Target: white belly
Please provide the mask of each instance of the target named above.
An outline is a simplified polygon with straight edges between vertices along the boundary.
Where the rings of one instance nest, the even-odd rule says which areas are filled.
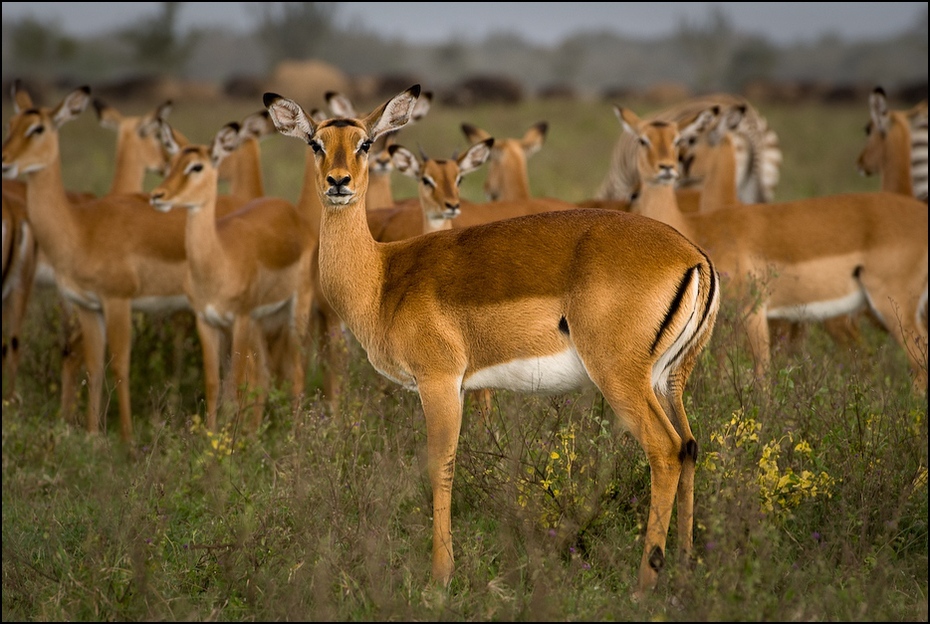
[[[856,290],[843,297],[836,299],[768,309],[766,316],[771,319],[783,319],[793,321],[803,321],[822,320],[856,312],[864,307],[867,302],[865,295],[861,290]]]
[[[560,353],[547,356],[513,360],[476,371],[464,380],[463,388],[467,390],[486,388],[495,388],[530,393],[551,393],[555,394],[575,390],[592,384],[591,380],[575,349],[568,349]]]

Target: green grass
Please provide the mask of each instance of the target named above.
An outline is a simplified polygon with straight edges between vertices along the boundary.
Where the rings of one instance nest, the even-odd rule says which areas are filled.
[[[861,344],[841,349],[816,325],[798,343],[778,345],[768,394],[752,379],[748,348],[729,306],[725,306],[711,344],[689,382],[685,403],[701,450],[696,479],[695,563],[690,569],[677,557],[675,530],[669,536],[667,564],[653,597],[639,604],[631,602],[648,510],[649,472],[643,451],[629,435],[615,432],[611,413],[594,391],[546,398],[495,392],[495,411],[487,422],[468,404],[459,448],[453,503],[457,571],[448,592],[430,590],[431,504],[425,469],[425,428],[417,397],[377,375],[354,345],[348,390],[340,415],[327,416],[319,399],[319,372],[311,351],[307,400],[296,410],[275,394],[258,438],[243,437],[232,425],[213,435],[202,429],[203,391],[197,339],[191,323],[177,330],[165,320],[136,317],[131,386],[137,442],[129,450],[119,442],[114,392],[107,386],[107,434],[93,438],[58,413],[60,351],[57,299],[41,289],[32,300],[18,398],[2,404],[3,621],[30,620],[577,620],[927,621],[927,400],[912,395],[906,358],[888,336],[863,321]],[[400,143],[442,158],[466,146],[459,125],[463,120],[513,137],[540,119],[551,123],[547,144],[529,163],[535,193],[575,200],[590,196],[603,176],[620,127],[608,103],[530,102],[515,108],[446,109],[435,104],[427,118],[400,134]],[[780,135],[785,158],[778,198],[878,188],[878,180],[858,178],[853,168],[867,114],[866,103],[856,107],[759,107]],[[72,188],[105,192],[112,170],[113,135],[97,126],[92,110],[62,129],[66,183]],[[305,146],[277,135],[262,143],[267,191],[297,200]],[[222,124],[262,108],[259,101],[202,106],[178,102],[170,120],[195,141],[207,141]],[[465,178],[463,195],[480,200],[481,171]],[[413,195],[407,179],[395,179],[399,196]],[[651,106],[617,101],[645,115]]]

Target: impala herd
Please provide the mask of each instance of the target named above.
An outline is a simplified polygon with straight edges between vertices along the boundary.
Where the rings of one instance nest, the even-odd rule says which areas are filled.
[[[4,393],[14,393],[26,309],[33,283],[56,285],[68,317],[76,319],[62,376],[62,411],[74,408],[79,367],[87,369],[86,430],[97,433],[103,427],[105,362],[116,385],[121,440],[133,441],[129,380],[133,311],[193,313],[202,350],[206,424],[212,430],[247,413],[247,430],[258,432],[268,389],[274,382],[289,389],[295,406],[303,399],[307,349],[316,344],[323,372],[323,396],[334,415],[341,408],[350,339],[357,341],[378,373],[419,395],[426,424],[428,477],[432,488],[432,577],[447,585],[454,569],[451,509],[453,474],[467,391],[480,391],[482,410],[491,410],[491,389],[530,393],[561,393],[594,386],[646,454],[652,475],[649,514],[635,598],[654,588],[663,565],[672,511],[677,507],[678,548],[685,557],[691,552],[697,445],[682,401],[686,383],[711,338],[722,301],[734,301],[761,381],[770,373],[770,321],[801,323],[842,318],[867,310],[908,355],[915,392],[926,394],[928,315],[927,102],[905,111],[891,110],[880,87],[870,96],[866,144],[856,163],[861,174],[882,176],[882,191],[773,202],[782,159],[777,136],[749,102],[727,93],[696,98],[643,118],[616,105],[620,134],[604,181],[590,199],[578,203],[531,195],[526,161],[544,144],[549,124],[538,121],[517,139],[500,138],[466,121],[460,125],[470,147],[446,159],[417,154],[402,144],[404,127],[427,116],[433,95],[415,85],[362,114],[340,93],[325,94],[331,112],[307,111],[283,95],[265,93],[262,111],[220,127],[209,144],[194,145],[168,123],[171,101],[140,117],[125,117],[104,102],[93,101],[101,125],[117,131],[116,174],[109,192],[99,197],[69,192],[63,183],[59,129],[91,104],[89,87],[74,89],[53,107],[37,106],[17,82],[3,150],[3,357]],[[303,185],[296,203],[264,194],[259,141],[277,131],[307,143]],[[486,167],[485,202],[471,202],[459,196],[462,177]],[[392,171],[417,180],[418,197],[397,201],[391,187]],[[148,170],[164,177],[149,194],[141,189]],[[219,193],[220,180],[229,180],[229,193]]]

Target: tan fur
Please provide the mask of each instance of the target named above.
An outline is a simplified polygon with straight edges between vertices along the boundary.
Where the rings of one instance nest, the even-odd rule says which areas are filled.
[[[419,393],[426,420],[428,471],[433,494],[433,579],[444,584],[450,581],[454,567],[451,520],[451,493],[464,390],[476,387],[514,388],[514,383],[488,377],[488,368],[526,359],[541,364],[547,356],[575,352],[587,376],[601,391],[621,422],[642,445],[651,467],[651,505],[636,593],[637,597],[654,587],[662,564],[670,517],[677,496],[679,546],[686,555],[692,547],[694,461],[697,449],[682,403],[683,388],[712,331],[718,308],[715,271],[703,252],[673,230],[652,220],[616,211],[580,210],[555,211],[423,235],[387,244],[373,240],[366,215],[369,154],[361,147],[406,124],[420,89],[417,84],[360,119],[315,121],[294,101],[269,92],[263,98],[280,132],[316,145],[317,186],[323,211],[319,243],[320,280],[323,293],[364,348],[373,366],[387,377]]]
[[[926,100],[907,110],[889,110],[885,91],[878,86],[869,97],[870,120],[866,127],[866,142],[856,160],[856,170],[863,176],[881,175],[881,190],[915,196],[927,203],[928,145],[928,109]]]
[[[927,206],[913,198],[887,192],[842,194],[787,202],[720,208],[708,214],[683,214],[676,205],[673,189],[666,181],[677,176],[677,123],[643,121],[628,109],[615,108],[624,130],[636,138],[639,145],[638,168],[645,183],[635,209],[642,214],[673,226],[707,251],[725,280],[725,295],[740,303],[744,323],[755,360],[755,373],[762,378],[768,371],[770,361],[768,319],[775,310],[837,300],[862,293],[870,307],[906,352],[912,368],[916,389],[925,393],[927,380],[927,327],[920,311],[926,306],[928,271]]]
[[[216,213],[217,191],[220,162],[239,148],[239,124],[228,124],[218,134],[210,146],[188,146],[178,151],[166,179],[151,192],[151,204],[160,210],[186,209],[186,246],[188,261],[186,289],[197,316],[197,325],[203,351],[207,402],[207,427],[216,429],[216,413],[220,380],[220,350],[222,333],[232,334],[232,372],[239,395],[239,410],[253,388],[259,392],[251,425],[254,432],[260,424],[267,386],[268,334],[280,334],[291,394],[296,402],[303,393],[304,377],[302,346],[312,299],[311,260],[316,241],[310,224],[294,205],[282,198],[262,197],[251,200],[235,212],[218,218]]]
[[[134,303],[145,297],[155,297],[163,308],[172,302],[183,307],[184,294],[181,288],[186,264],[183,216],[158,214],[148,204],[148,196],[141,193],[110,195],[78,205],[70,203],[63,187],[58,128],[81,113],[89,102],[89,88],[83,87],[72,91],[54,108],[17,109],[10,121],[9,133],[3,144],[3,177],[26,176],[28,216],[40,245],[54,270],[60,288],[75,305],[84,338],[85,362],[89,376],[87,428],[91,432],[99,432],[105,346],[109,346],[114,380],[120,409],[120,434],[127,443],[132,437],[129,379],[131,332],[131,311]]]

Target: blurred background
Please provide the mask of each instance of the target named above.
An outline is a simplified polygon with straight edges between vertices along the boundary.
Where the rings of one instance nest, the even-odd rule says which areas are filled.
[[[755,101],[789,102],[805,100],[865,102],[870,89],[882,84],[892,98],[911,103],[927,97],[928,14],[926,2],[824,3],[517,3],[191,2],[69,3],[4,2],[2,28],[3,95],[6,100],[12,78],[24,79],[36,94],[86,84],[92,85],[96,94],[116,99],[125,97],[246,98],[256,101],[266,89],[286,93],[306,106],[322,106],[322,92],[337,89],[365,102],[389,96],[417,82],[434,91],[439,103],[464,106],[485,102],[516,102],[529,98],[600,98],[613,100],[634,95],[665,102],[712,90],[740,93]]]

